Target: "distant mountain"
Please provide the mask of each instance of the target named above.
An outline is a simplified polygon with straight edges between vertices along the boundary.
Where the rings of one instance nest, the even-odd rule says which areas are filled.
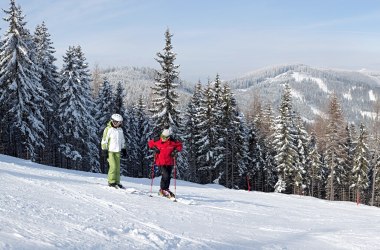
[[[292,90],[294,109],[299,112],[304,119],[311,122],[318,116],[324,116],[329,100],[330,94],[335,93],[339,99],[346,119],[352,122],[367,121],[374,118],[374,104],[380,97],[380,73],[376,72],[369,72],[365,70],[357,71],[351,71],[313,68],[305,65],[286,65],[259,70],[248,74],[242,77],[227,81],[234,91],[241,109],[246,111],[254,96],[259,96],[264,103],[271,102],[276,112],[280,102],[283,86],[287,82],[290,86]]]
[[[371,72],[366,70],[354,71],[323,69],[314,68],[300,64],[298,65],[286,65],[267,68],[255,71],[238,78],[226,82],[228,83],[234,92],[237,100],[242,111],[247,111],[251,102],[255,96],[259,96],[264,103],[270,102],[277,112],[281,97],[284,83],[288,82],[292,90],[294,109],[307,121],[311,122],[319,115],[324,117],[331,93],[336,93],[340,101],[346,119],[351,122],[368,121],[374,117],[373,109],[375,101],[380,98],[380,72]],[[155,69],[144,67],[121,67],[104,70],[102,76],[108,78],[112,85],[116,85],[118,82],[122,82],[126,90],[126,98],[125,100],[127,104],[135,103],[141,94],[148,105],[151,103],[152,93],[151,88],[154,84],[154,78],[156,73]],[[194,84],[179,79],[180,85],[177,90],[180,96],[179,102],[179,109],[184,110],[192,94],[194,88]]]
[[[126,96],[125,101],[127,105],[135,103],[141,95],[148,105],[151,103],[152,93],[151,89],[154,85],[155,81],[156,70],[148,67],[119,67],[117,68],[112,68],[102,71],[102,77],[106,77],[112,85],[116,86],[118,82],[122,83],[126,91]],[[184,108],[188,101],[188,100],[192,93],[194,85],[190,84],[185,81],[179,80],[180,85],[177,89],[177,91],[180,96],[180,102],[179,107],[180,109]]]

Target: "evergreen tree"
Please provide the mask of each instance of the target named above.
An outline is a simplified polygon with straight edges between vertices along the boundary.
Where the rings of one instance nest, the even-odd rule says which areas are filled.
[[[199,165],[197,165],[197,170],[199,178],[199,182],[203,184],[208,183],[212,183],[215,178],[215,175],[213,170],[214,162],[214,155],[213,151],[215,138],[214,133],[215,117],[213,111],[213,104],[215,103],[212,88],[210,81],[205,89],[204,89],[202,94],[203,98],[200,103],[198,115],[199,122],[197,125],[199,133],[195,135],[196,143],[198,150],[198,159]]]
[[[343,163],[344,165],[344,149],[342,140],[343,136],[344,122],[341,108],[336,95],[332,95],[329,105],[328,114],[327,127],[327,131],[326,138],[327,136],[326,147],[326,154],[325,158],[326,164],[329,170],[328,172],[327,185],[326,187],[327,199],[332,200],[339,199],[339,197],[341,186],[341,181],[343,177],[342,173],[344,172]]]
[[[45,146],[46,131],[43,122],[43,117],[40,106],[44,106],[49,110],[52,104],[48,102],[46,92],[41,84],[38,65],[35,64],[31,54],[32,47],[30,34],[25,27],[26,24],[20,8],[16,6],[15,1],[11,0],[9,10],[4,10],[7,16],[4,20],[9,23],[9,28],[2,42],[1,50],[0,73],[0,108],[2,115],[0,122],[2,143],[7,145],[5,153],[18,157],[23,157],[35,160],[37,159],[37,152]]]
[[[360,124],[360,130],[359,135],[356,146],[354,152],[355,152],[353,170],[353,182],[350,188],[354,188],[356,192],[356,197],[358,200],[365,199],[364,192],[369,186],[368,174],[369,168],[369,164],[368,155],[369,151],[367,143],[367,133],[365,128],[363,124]]]
[[[135,119],[136,123],[134,127],[136,130],[135,134],[136,138],[136,160],[134,165],[137,170],[137,177],[149,178],[150,173],[150,169],[153,160],[150,152],[147,146],[150,137],[151,131],[151,123],[149,118],[146,112],[146,106],[143,102],[142,96],[141,95],[135,107],[135,114],[136,118]],[[130,144],[129,147],[133,147]]]
[[[280,113],[275,122],[275,126],[274,139],[273,143],[276,153],[275,158],[276,162],[276,166],[278,174],[278,181],[275,188],[277,192],[285,192],[289,193],[293,191],[294,184],[293,179],[294,170],[295,164],[295,158],[297,155],[297,149],[295,144],[296,138],[294,138],[294,131],[292,117],[291,90],[288,84],[285,84],[285,86],[280,105],[279,112]]]
[[[115,104],[114,96],[112,86],[109,82],[107,78],[103,78],[103,83],[98,92],[98,97],[95,104],[95,109],[96,111],[95,116],[95,120],[99,123],[99,128],[97,132],[98,137],[98,141],[101,141],[103,135],[103,131],[107,125],[113,113],[114,108]],[[107,159],[101,156],[100,162],[100,166],[102,174],[107,172]],[[99,142],[98,150],[100,155],[101,151],[101,147]]]
[[[372,202],[371,204],[373,205],[380,206],[380,156],[378,152],[375,154],[373,167],[372,172],[372,192],[371,196]]]
[[[246,127],[244,118],[239,113],[235,99],[228,85],[225,84],[221,92],[221,103],[223,111],[221,122],[221,138],[218,140],[223,142],[224,146],[219,148],[221,153],[218,154],[217,163],[219,166],[221,178],[219,183],[224,185],[229,188],[239,188],[242,184],[242,175],[247,173],[249,156],[248,158],[248,128]]]
[[[77,61],[78,65],[79,75],[79,82],[82,86],[83,90],[83,97],[85,101],[86,107],[88,111],[88,117],[84,117],[85,119],[84,123],[87,128],[84,132],[83,144],[81,153],[84,157],[82,162],[82,166],[83,170],[87,171],[96,172],[100,172],[99,156],[98,151],[99,140],[98,139],[97,133],[99,129],[99,123],[94,118],[96,112],[95,109],[95,102],[93,98],[91,86],[91,74],[83,52],[80,46],[75,47],[75,54],[78,59]]]
[[[123,130],[125,130],[124,135],[126,139],[127,149],[127,156],[125,160],[122,160],[121,167],[121,173],[128,176],[133,177],[137,177],[139,169],[136,165],[139,150],[138,145],[137,130],[138,132],[137,123],[137,116],[135,106],[132,105],[127,107],[123,116],[125,117],[124,120]]]
[[[154,128],[154,136],[158,136],[165,127],[171,126],[173,132],[176,133],[178,128],[179,111],[175,108],[178,103],[178,95],[175,90],[178,86],[177,82],[179,73],[178,71],[179,65],[175,65],[174,62],[176,58],[176,54],[172,51],[173,47],[171,43],[172,33],[171,35],[168,28],[165,33],[166,44],[163,53],[158,52],[156,61],[161,65],[161,70],[156,72],[157,73],[155,85],[152,89],[153,89],[155,97],[152,101],[153,108],[150,110],[153,114]]]
[[[184,179],[190,181],[195,182],[199,182],[199,178],[197,170],[197,166],[199,166],[198,157],[199,159],[198,147],[196,143],[196,138],[199,133],[197,125],[200,123],[199,117],[198,115],[202,98],[202,87],[200,81],[195,87],[193,95],[187,107],[184,120],[185,125],[184,126],[184,141],[186,146],[188,150],[188,156],[189,168],[188,175],[184,176]]]
[[[42,24],[37,26],[34,35],[34,41],[36,49],[36,64],[38,65],[40,72],[40,80],[43,87],[48,94],[47,98],[48,102],[52,104],[51,108],[43,104],[42,108],[44,120],[44,125],[46,129],[47,139],[45,144],[45,148],[41,154],[41,162],[47,164],[58,165],[57,158],[58,160],[58,154],[57,156],[59,142],[58,139],[58,129],[59,125],[55,117],[55,113],[58,108],[59,97],[58,93],[59,87],[59,76],[57,67],[55,65],[56,58],[54,56],[55,51],[52,44],[48,30],[44,22]]]
[[[350,127],[347,123],[347,125],[345,128],[344,134],[344,138],[343,147],[345,155],[344,160],[342,164],[342,171],[341,190],[341,194],[342,200],[346,201],[350,201],[351,199],[351,190],[350,186],[352,182],[352,168],[354,164],[354,150],[355,146],[354,142],[355,134],[355,126],[352,124]]]
[[[58,111],[60,122],[60,137],[61,143],[59,149],[62,156],[62,167],[89,171],[100,172],[99,164],[97,160],[98,150],[98,143],[96,133],[98,130],[98,125],[93,116],[93,111],[94,103],[91,103],[91,91],[90,91],[87,65],[84,60],[80,47],[69,47],[63,59],[64,63],[61,75],[60,101]]]
[[[308,160],[307,159],[306,178],[306,183],[308,187],[308,195],[312,196],[313,197],[322,198],[322,193],[321,195],[323,185],[322,180],[323,178],[321,156],[318,151],[317,139],[314,133],[312,133],[311,136],[308,147],[309,151]]]
[[[196,144],[198,147],[198,155],[199,153],[198,161],[199,163],[198,170],[200,178],[200,183],[212,183],[218,180],[220,171],[219,167],[222,162],[223,144],[224,143],[221,125],[223,115],[221,103],[221,100],[215,98],[220,98],[220,93],[215,91],[210,81],[203,92],[203,98],[201,101],[198,115],[199,119],[198,128],[199,134],[196,135]],[[216,77],[216,82],[218,82],[220,78]]]
[[[113,113],[121,114],[122,115],[124,114],[126,109],[124,104],[124,100],[126,95],[125,90],[121,82],[119,81],[115,90],[114,100],[115,104],[114,105],[114,109]]]
[[[293,175],[294,181],[294,192],[292,193],[299,194],[304,194],[304,188],[306,187],[305,178],[307,162],[309,157],[309,147],[308,149],[309,141],[309,136],[306,130],[303,122],[299,114],[295,118],[295,132],[297,151],[296,162]]]

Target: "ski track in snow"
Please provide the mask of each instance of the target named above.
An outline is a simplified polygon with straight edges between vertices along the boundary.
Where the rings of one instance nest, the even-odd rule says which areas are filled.
[[[333,202],[306,197],[278,194],[229,190],[217,185],[200,185],[177,180],[177,203],[159,196],[150,197],[150,180],[144,179],[122,178],[122,183],[128,188],[125,190],[106,187],[106,175],[79,172],[47,167],[27,161],[0,155],[0,249],[235,249],[380,249],[380,209],[346,202]],[[154,179],[153,193],[157,195],[159,179]]]

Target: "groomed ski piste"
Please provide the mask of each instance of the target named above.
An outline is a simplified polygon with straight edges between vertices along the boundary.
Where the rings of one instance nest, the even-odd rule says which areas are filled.
[[[159,179],[155,179],[154,197],[150,197],[150,179],[122,178],[122,184],[126,186],[127,190],[117,190],[106,186],[106,175],[67,170],[45,166],[21,159],[0,155],[0,249],[309,249],[380,249],[380,209],[348,202],[334,202],[303,196],[230,190],[218,185],[201,185],[177,180],[177,202],[157,196]]]

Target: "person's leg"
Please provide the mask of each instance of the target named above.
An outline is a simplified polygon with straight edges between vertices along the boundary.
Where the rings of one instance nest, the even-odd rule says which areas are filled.
[[[111,184],[116,184],[120,183],[120,153],[110,152],[109,153],[108,160],[109,164],[108,179],[108,183]]]
[[[169,189],[170,184],[171,174],[173,167],[174,166],[164,166],[162,167],[161,168],[162,176],[160,185],[161,189],[165,190]]]

